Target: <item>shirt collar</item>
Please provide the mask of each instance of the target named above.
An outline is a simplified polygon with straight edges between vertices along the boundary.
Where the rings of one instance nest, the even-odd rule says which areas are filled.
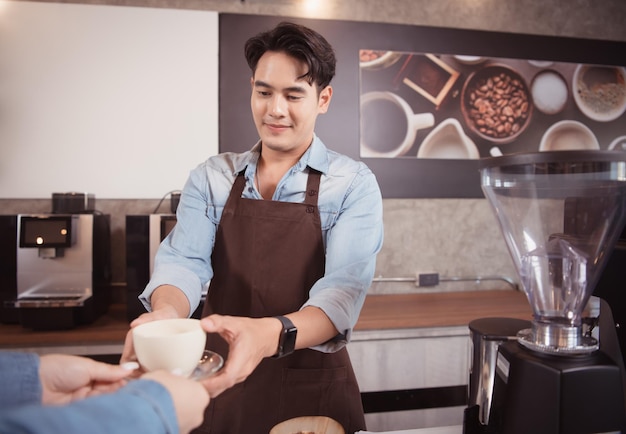
[[[298,163],[300,169],[303,170],[306,165],[324,174],[328,173],[329,166],[328,150],[324,144],[318,136],[314,134],[313,143],[305,153]]]
[[[308,166],[324,174],[328,173],[329,164],[327,148],[318,136],[314,134],[313,141],[311,145],[296,164],[294,168],[296,170],[303,171]],[[249,169],[255,169],[260,155],[261,143],[259,140],[248,153],[241,154],[242,158],[235,164],[235,173],[239,173],[246,168],[247,165]]]

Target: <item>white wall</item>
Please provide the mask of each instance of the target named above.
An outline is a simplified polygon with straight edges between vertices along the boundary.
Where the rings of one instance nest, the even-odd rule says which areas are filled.
[[[97,198],[160,198],[168,192],[182,187],[190,170],[218,150],[218,18],[217,12],[109,6],[26,2],[0,0],[0,198],[49,198],[53,192],[80,191],[94,193]]]

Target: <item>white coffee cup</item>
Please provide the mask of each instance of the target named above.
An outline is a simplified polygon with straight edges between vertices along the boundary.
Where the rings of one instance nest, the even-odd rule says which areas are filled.
[[[588,126],[582,123],[574,120],[562,120],[555,123],[546,130],[541,139],[539,147],[540,151],[579,150],[599,150],[599,143],[595,135]]]
[[[206,333],[202,328],[199,320],[190,318],[170,319],[153,321],[139,325],[132,329],[134,349],[139,363],[146,371],[164,370],[177,373],[183,376],[189,376],[198,365],[204,353],[206,342]]]
[[[375,91],[361,95],[360,105],[361,113],[361,157],[376,158],[392,158],[401,156],[408,152],[414,144],[417,131],[434,125],[435,121],[432,113],[415,113],[408,103],[401,97],[391,92],[383,92]]]

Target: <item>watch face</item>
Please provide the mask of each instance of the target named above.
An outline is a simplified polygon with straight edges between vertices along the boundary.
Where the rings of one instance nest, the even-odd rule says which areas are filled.
[[[288,330],[285,330],[284,335],[284,343],[282,346],[282,352],[284,356],[293,352],[295,348],[295,344],[297,333],[297,329],[294,327]]]
[[[273,357],[281,357],[290,354],[294,351],[295,347],[295,343],[297,334],[297,329],[289,319],[285,317],[281,316],[277,316],[276,319],[280,320],[283,326],[283,330],[281,334],[277,354]]]

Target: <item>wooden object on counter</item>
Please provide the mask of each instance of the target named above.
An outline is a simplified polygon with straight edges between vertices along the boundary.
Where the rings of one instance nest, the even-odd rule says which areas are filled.
[[[336,421],[330,417],[322,416],[303,416],[290,419],[282,422],[274,426],[271,430],[269,434],[309,434],[321,433],[330,434],[345,434],[343,427]]]
[[[532,320],[532,312],[526,296],[523,292],[512,290],[480,290],[473,291],[371,295],[367,296],[358,321],[355,330],[393,329],[432,327],[460,326],[467,325],[474,319],[488,317],[502,317]]]

